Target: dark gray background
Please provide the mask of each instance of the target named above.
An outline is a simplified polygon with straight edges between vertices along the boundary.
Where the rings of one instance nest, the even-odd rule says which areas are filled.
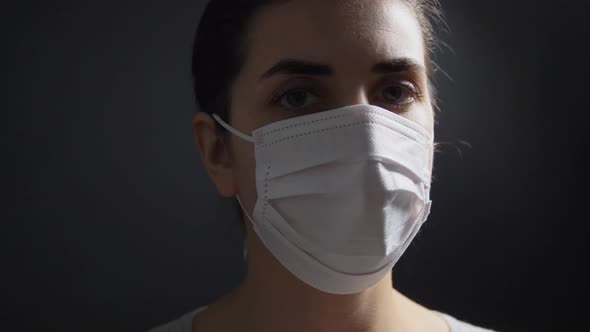
[[[192,37],[205,2],[191,1],[22,1],[11,20],[16,42],[15,83],[16,135],[24,150],[17,150],[15,222],[7,222],[9,264],[4,273],[11,277],[3,285],[7,308],[3,313],[11,323],[1,329],[16,331],[142,331],[213,300],[239,283],[245,270],[241,258],[241,235],[231,201],[220,197],[204,172],[193,141],[190,120],[195,110],[190,82],[190,57]],[[442,153],[436,154],[432,212],[427,223],[394,270],[394,285],[419,303],[469,321],[507,331],[568,331],[575,323],[574,311],[582,296],[579,286],[584,241],[582,228],[589,219],[582,214],[587,195],[585,191],[588,120],[587,65],[588,15],[587,1],[489,1],[455,0],[443,2],[451,32],[442,36],[454,51],[442,54],[438,61],[453,80],[438,76],[443,108],[437,129],[437,141],[445,142]]]

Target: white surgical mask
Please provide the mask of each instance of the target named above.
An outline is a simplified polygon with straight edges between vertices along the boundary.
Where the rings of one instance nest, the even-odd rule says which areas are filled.
[[[328,293],[341,294],[357,293],[377,283],[392,269],[429,215],[431,203],[429,197],[431,176],[428,163],[433,138],[425,128],[388,110],[373,105],[359,104],[278,121],[254,130],[250,136],[236,130],[214,114],[214,118],[223,126],[237,136],[254,144],[256,168],[255,172],[257,197],[251,218],[237,196],[238,201],[253,225],[253,229],[269,251],[294,275],[311,286]]]

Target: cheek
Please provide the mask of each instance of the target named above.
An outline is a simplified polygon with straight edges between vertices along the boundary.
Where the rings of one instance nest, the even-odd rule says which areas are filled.
[[[244,141],[237,137],[232,137],[232,153],[233,163],[232,165],[235,183],[237,187],[237,192],[249,213],[252,211],[257,197],[256,190],[255,167],[254,147],[252,143]]]
[[[400,114],[404,117],[420,125],[427,130],[433,135],[433,126],[434,122],[433,113],[432,109],[427,102],[422,102],[424,103],[419,103],[415,106],[410,109],[410,111]]]
[[[434,135],[434,115],[432,107],[420,106],[422,107],[417,107],[411,111],[403,114],[403,116],[425,128],[431,135]],[[429,149],[428,168],[431,173],[433,168],[434,149],[434,145],[432,144]]]

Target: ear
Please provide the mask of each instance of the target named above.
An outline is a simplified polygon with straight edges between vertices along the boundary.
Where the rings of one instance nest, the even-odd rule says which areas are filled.
[[[204,166],[209,176],[222,196],[227,197],[235,196],[236,191],[236,183],[232,167],[231,149],[222,135],[217,132],[214,120],[209,114],[199,111],[194,116],[192,122],[193,134]]]

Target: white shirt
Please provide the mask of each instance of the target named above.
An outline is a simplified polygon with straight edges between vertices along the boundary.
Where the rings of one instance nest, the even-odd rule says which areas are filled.
[[[192,332],[192,322],[194,315],[208,308],[206,306],[202,306],[172,321],[149,330],[148,332]],[[486,329],[472,325],[463,321],[461,321],[449,315],[435,311],[432,311],[441,316],[449,325],[451,332],[495,332],[492,330]]]

